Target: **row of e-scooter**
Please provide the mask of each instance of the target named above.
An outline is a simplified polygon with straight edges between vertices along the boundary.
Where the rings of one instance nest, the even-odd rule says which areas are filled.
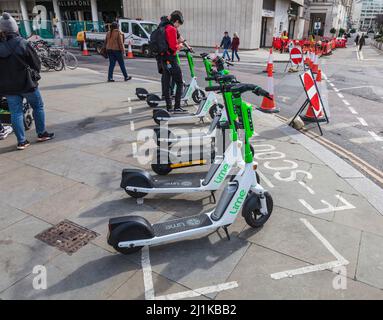
[[[201,54],[206,72],[206,80],[209,84],[203,91],[197,84],[197,79],[194,72],[194,63],[191,50],[186,47],[185,51],[192,78],[190,84],[185,85],[182,99],[184,106],[199,104],[195,113],[180,114],[170,112],[164,108],[166,104],[158,95],[149,93],[141,88],[137,88],[137,96],[142,100],[146,100],[149,106],[153,108],[153,120],[161,126],[154,131],[158,146],[166,145],[168,147],[177,142],[205,139],[215,140],[217,137],[224,141],[221,152],[215,152],[205,177],[199,181],[191,181],[186,174],[165,180],[157,179],[148,172],[140,169],[124,169],[122,173],[121,187],[133,198],[142,198],[149,194],[166,194],[208,192],[222,191],[214,209],[200,214],[153,224],[141,216],[131,215],[110,219],[109,224],[108,244],[120,253],[127,254],[135,252],[146,246],[155,245],[208,233],[223,228],[229,240],[228,226],[233,223],[240,212],[249,226],[256,228],[262,227],[271,215],[273,208],[272,196],[260,185],[259,177],[256,171],[256,164],[253,160],[254,153],[250,140],[254,134],[254,125],[252,117],[253,106],[242,99],[242,95],[247,92],[270,98],[268,93],[257,85],[248,83],[241,83],[224,67],[231,65],[219,56],[212,57],[208,54]],[[178,136],[168,129],[168,125],[180,123],[191,120],[201,120],[209,115],[213,119],[205,131],[193,136]],[[169,154],[165,154],[165,163],[159,162],[157,158],[167,152],[163,149],[159,148],[151,168],[157,173],[164,175],[176,168],[181,168],[209,163],[201,156],[199,160],[186,161],[182,164],[169,162]]]

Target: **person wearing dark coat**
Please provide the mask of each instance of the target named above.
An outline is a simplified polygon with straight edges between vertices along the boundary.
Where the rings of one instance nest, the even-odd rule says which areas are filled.
[[[363,33],[359,40],[359,51],[361,51],[363,46],[364,44],[365,46],[365,36]]]
[[[237,58],[239,62],[240,60],[238,53],[239,46],[240,42],[239,37],[237,33],[234,33],[232,42],[231,46],[232,52],[232,61],[234,61],[234,54]]]
[[[230,57],[228,51],[230,49],[231,45],[231,39],[227,31],[224,32],[224,37],[223,37],[221,42],[220,47],[224,49],[222,57],[225,59],[225,56],[227,56],[227,59],[230,60]]]
[[[43,101],[38,86],[38,79],[30,77],[31,72],[39,73],[41,68],[40,60],[37,54],[30,44],[18,34],[18,26],[14,18],[9,14],[5,12],[0,17],[0,96],[6,97],[11,116],[12,126],[18,141],[17,149],[22,150],[30,145],[29,141],[25,138],[23,100],[25,98],[31,106],[33,110],[33,116],[35,123],[38,142],[46,141],[53,138],[55,134],[46,132],[45,123],[45,115]]]

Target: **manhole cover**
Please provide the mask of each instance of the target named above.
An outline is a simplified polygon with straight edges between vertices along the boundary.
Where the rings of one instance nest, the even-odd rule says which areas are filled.
[[[67,253],[70,255],[78,250],[99,235],[93,231],[76,224],[68,220],[65,220],[35,236],[35,238],[40,240],[50,245],[58,248],[58,249]]]

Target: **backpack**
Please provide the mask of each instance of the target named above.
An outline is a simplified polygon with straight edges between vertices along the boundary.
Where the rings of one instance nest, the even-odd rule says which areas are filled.
[[[169,49],[168,44],[166,40],[165,29],[166,25],[164,26],[160,26],[155,30],[152,33],[150,37],[149,46],[151,51],[155,56],[165,54]]]

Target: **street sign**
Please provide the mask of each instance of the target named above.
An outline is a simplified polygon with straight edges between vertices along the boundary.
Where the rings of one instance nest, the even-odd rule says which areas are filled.
[[[290,52],[290,59],[292,64],[296,65],[300,65],[302,63],[303,59],[303,57],[301,49],[298,47],[293,47]]]
[[[314,111],[316,117],[318,118],[321,114],[323,110],[323,105],[312,73],[310,70],[309,70],[304,73],[300,75],[303,86],[312,107]]]

